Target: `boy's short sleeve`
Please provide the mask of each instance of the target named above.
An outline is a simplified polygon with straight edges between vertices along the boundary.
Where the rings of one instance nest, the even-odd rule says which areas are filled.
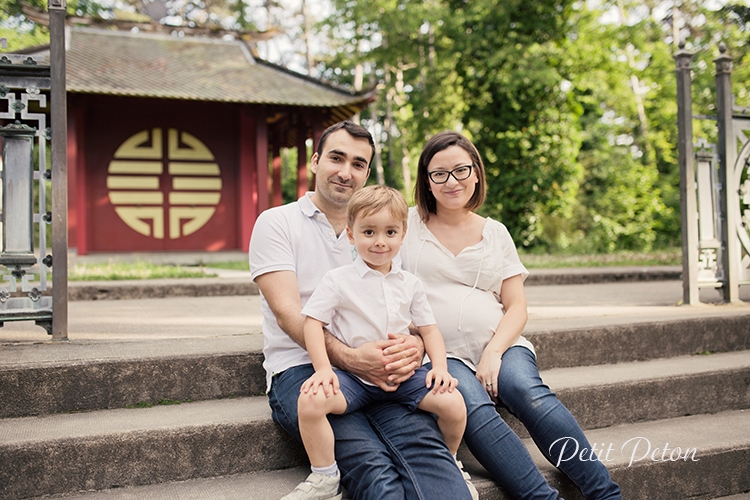
[[[413,287],[413,296],[410,309],[411,319],[415,326],[419,327],[428,325],[437,324],[432,310],[428,302],[426,293],[423,285],[421,281],[415,277],[415,281]]]

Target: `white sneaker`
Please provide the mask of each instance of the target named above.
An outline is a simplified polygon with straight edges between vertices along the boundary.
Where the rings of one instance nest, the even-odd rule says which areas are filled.
[[[335,477],[323,474],[311,473],[304,482],[299,484],[294,491],[280,499],[283,500],[341,500],[342,496],[340,485],[340,472]]]
[[[463,470],[463,466],[461,462],[456,459],[456,463],[462,475],[471,494],[472,500],[478,500],[479,498],[478,492],[475,487],[471,481],[471,478],[469,474]]]

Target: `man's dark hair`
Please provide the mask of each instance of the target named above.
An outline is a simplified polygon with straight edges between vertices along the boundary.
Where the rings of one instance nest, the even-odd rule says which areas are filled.
[[[342,129],[348,132],[352,137],[357,138],[366,139],[371,147],[372,155],[368,163],[368,167],[374,157],[375,153],[375,145],[372,136],[368,130],[360,125],[350,121],[341,121],[327,128],[322,134],[319,141],[317,149],[317,153],[319,157],[322,156],[323,149],[328,136],[332,133]]]

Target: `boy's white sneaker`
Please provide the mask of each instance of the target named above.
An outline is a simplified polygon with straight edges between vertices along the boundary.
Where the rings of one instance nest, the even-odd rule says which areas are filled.
[[[463,464],[458,460],[456,460],[456,464],[458,467],[462,475],[471,494],[472,500],[478,500],[479,498],[478,492],[475,487],[471,481],[471,478],[469,474],[463,470]]]
[[[281,500],[341,500],[342,496],[340,485],[340,472],[335,476],[324,475],[324,474],[311,473],[306,480],[298,485],[293,492],[283,497]]]

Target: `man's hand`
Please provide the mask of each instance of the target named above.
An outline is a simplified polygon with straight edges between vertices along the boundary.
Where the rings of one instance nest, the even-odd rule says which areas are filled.
[[[404,355],[399,350],[397,354],[388,356],[385,354],[386,350],[399,344],[403,344],[403,340],[397,339],[388,339],[390,340],[369,342],[353,350],[357,361],[356,366],[351,366],[347,368],[361,378],[376,385],[383,390],[387,392],[395,391],[398,387],[399,383],[407,378],[397,379],[393,375],[386,367],[400,358],[403,359]],[[416,368],[412,366],[411,371],[412,375]]]
[[[389,333],[388,335],[390,344],[383,349],[383,353],[386,363],[385,370],[388,374],[388,380],[390,383],[399,384],[412,376],[417,368],[421,366],[424,355],[424,344],[421,338],[417,335],[406,335]]]
[[[369,342],[355,348],[350,348],[330,335],[326,336],[328,352],[334,365],[376,385],[383,390],[389,392],[395,391],[400,383],[411,377],[416,369],[420,366],[423,355],[423,345],[420,337],[409,335],[403,335],[389,334],[389,340]]]

